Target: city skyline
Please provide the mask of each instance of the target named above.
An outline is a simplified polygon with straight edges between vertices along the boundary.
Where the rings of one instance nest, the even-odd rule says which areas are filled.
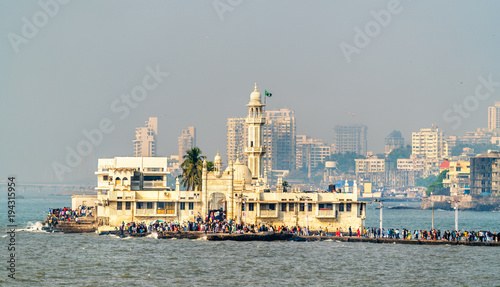
[[[260,89],[272,92],[273,96],[267,99],[267,110],[291,109],[295,111],[297,132],[332,143],[334,126],[353,122],[368,125],[368,150],[378,154],[384,152],[384,138],[394,129],[401,131],[408,145],[411,133],[435,123],[448,135],[462,135],[479,127],[487,127],[487,107],[492,106],[499,93],[500,72],[497,65],[500,42],[495,30],[499,21],[495,14],[500,4],[494,1],[477,3],[460,2],[451,6],[447,3],[401,1],[387,24],[367,40],[365,27],[377,20],[375,16],[388,9],[388,1],[360,2],[324,2],[287,5],[283,2],[244,2],[221,16],[210,2],[197,5],[190,3],[162,3],[154,8],[141,3],[125,2],[113,8],[113,18],[95,2],[90,1],[85,5],[75,3],[60,5],[58,12],[25,41],[17,45],[12,44],[12,35],[23,36],[24,18],[31,23],[36,12],[45,11],[35,2],[12,2],[0,10],[1,55],[0,81],[5,97],[0,112],[2,119],[1,132],[6,137],[15,139],[2,142],[6,164],[1,167],[4,174],[20,175],[26,181],[59,181],[53,170],[54,162],[66,166],[69,171],[62,177],[62,181],[85,180],[93,182],[93,171],[99,157],[130,155],[130,142],[134,137],[132,129],[141,125],[148,116],[159,117],[157,156],[166,156],[177,153],[177,137],[186,126],[197,126],[197,143],[210,159],[225,148],[226,118],[246,116],[243,107],[254,82],[258,82]],[[93,130],[101,130],[102,138],[95,134],[92,152],[70,166],[66,159]],[[347,58],[341,47],[343,43],[359,50]],[[365,38],[365,44],[361,49],[354,39]],[[279,21],[272,20],[276,13],[283,14]],[[427,15],[425,23],[420,20],[423,14]]]

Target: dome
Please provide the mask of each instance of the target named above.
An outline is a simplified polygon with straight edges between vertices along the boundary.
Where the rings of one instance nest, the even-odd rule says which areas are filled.
[[[244,179],[247,184],[251,183],[252,181],[252,174],[249,168],[238,160],[240,159],[238,157],[236,161],[233,165],[234,175],[233,179],[240,182]],[[226,168],[225,172],[229,172],[230,168],[231,167]]]
[[[260,102],[261,100],[261,95],[259,91],[257,89],[257,85],[255,82],[255,88],[253,92],[251,93],[250,97],[250,101],[256,101]]]
[[[214,159],[214,164],[222,163],[222,161],[221,157],[219,153],[219,151],[217,151],[217,153]]]

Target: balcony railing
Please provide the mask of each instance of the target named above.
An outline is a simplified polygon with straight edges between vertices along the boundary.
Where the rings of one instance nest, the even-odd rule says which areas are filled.
[[[143,188],[154,188],[165,187],[164,182],[162,181],[144,181],[143,186]]]
[[[318,217],[335,217],[335,210],[319,210],[317,216]]]
[[[278,217],[278,215],[277,210],[260,210],[260,217]]]

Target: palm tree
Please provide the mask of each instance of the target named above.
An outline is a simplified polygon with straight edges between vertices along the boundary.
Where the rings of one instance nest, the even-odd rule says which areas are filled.
[[[181,182],[187,190],[201,190],[202,180],[202,174],[203,162],[206,158],[206,156],[203,156],[201,151],[198,147],[194,147],[186,152],[186,153],[183,157],[183,161],[181,165],[182,171],[182,180]]]

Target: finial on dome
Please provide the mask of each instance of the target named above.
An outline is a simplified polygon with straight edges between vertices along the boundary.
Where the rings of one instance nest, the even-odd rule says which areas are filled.
[[[255,87],[254,91],[258,91],[257,88],[257,83],[255,81]]]

